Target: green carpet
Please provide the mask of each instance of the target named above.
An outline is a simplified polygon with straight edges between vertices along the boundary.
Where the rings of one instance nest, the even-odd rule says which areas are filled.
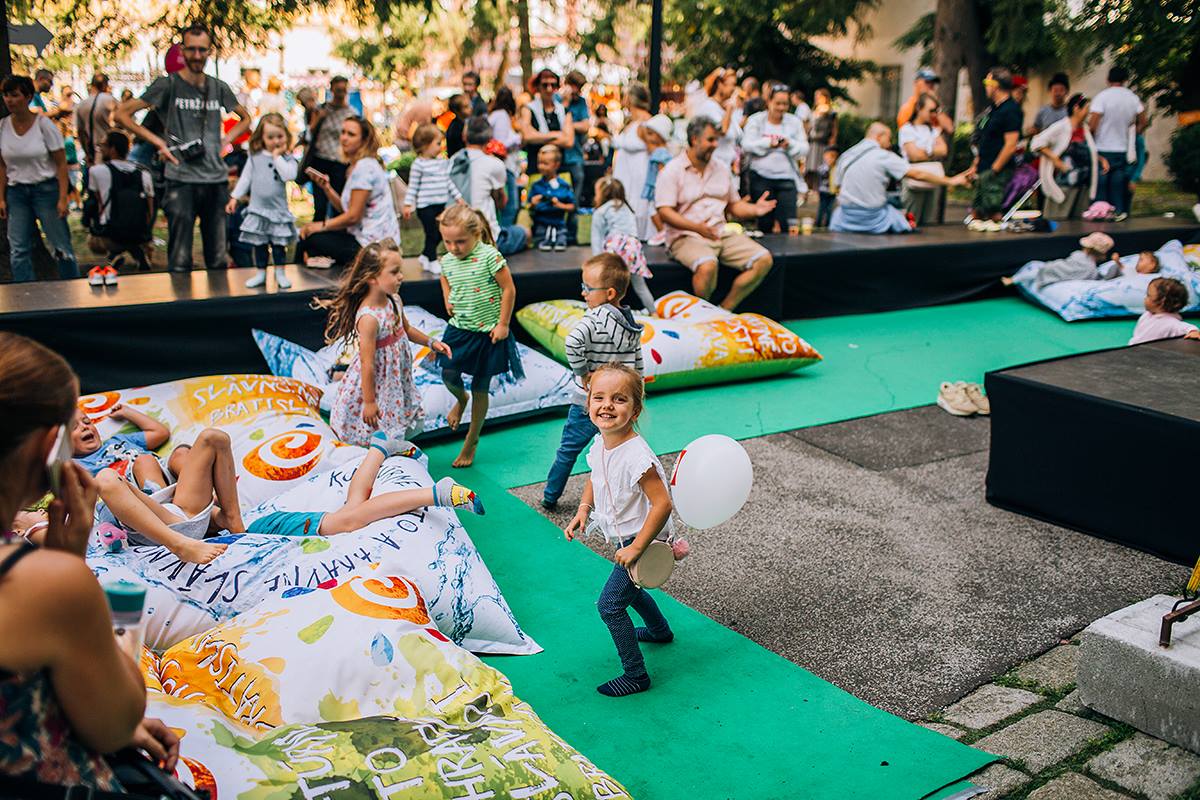
[[[558,530],[504,489],[542,481],[556,449],[562,422],[558,415],[485,431],[475,468],[454,473],[484,496],[489,512],[484,518],[462,517],[520,622],[546,649],[537,656],[490,659],[553,729],[619,779],[637,798],[917,798],[948,795],[950,786],[992,760],[987,755],[878,710],[659,592],[658,597],[678,636],[674,645],[645,648],[655,688],[644,695],[613,701],[599,696],[593,687],[617,673],[619,664],[593,603],[612,565],[582,546],[565,542]],[[745,438],[932,403],[941,380],[980,380],[986,370],[1124,343],[1133,329],[1130,320],[1068,324],[1015,298],[905,311],[789,323],[824,354],[826,361],[793,376],[652,395],[640,429],[657,453],[676,451],[698,435],[717,432]],[[433,474],[446,474],[460,444],[454,439],[429,446]]]
[[[1016,297],[894,312],[839,317],[786,323],[819,350],[826,360],[800,372],[763,380],[651,394],[639,428],[656,453],[676,452],[698,435],[720,433],[742,439],[934,403],[939,385],[944,380],[980,381],[986,371],[1046,358],[1125,344],[1133,329],[1133,320],[1109,320],[1069,323]],[[481,474],[506,488],[542,482],[554,457],[566,411],[490,430],[485,427],[475,467],[460,473],[467,482]],[[446,474],[462,442],[450,438],[427,447],[435,474]],[[581,458],[576,471],[585,467]]]
[[[488,511],[485,517],[460,516],[522,625],[546,650],[538,655],[486,659],[509,677],[518,696],[530,703],[551,728],[624,784],[638,800],[795,797],[807,800],[858,798],[922,798],[990,763],[992,757],[874,708],[660,592],[655,595],[677,636],[672,645],[643,646],[654,687],[642,695],[610,700],[593,688],[621,671],[612,643],[595,609],[595,601],[612,565],[580,544],[566,542],[555,527],[500,486],[485,479],[472,485],[485,499]]]

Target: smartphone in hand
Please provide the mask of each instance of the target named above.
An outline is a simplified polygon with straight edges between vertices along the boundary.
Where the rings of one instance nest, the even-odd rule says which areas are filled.
[[[46,463],[47,477],[51,492],[57,497],[61,491],[61,479],[63,466],[71,460],[73,454],[68,433],[68,426],[62,424],[59,428],[54,445]]]

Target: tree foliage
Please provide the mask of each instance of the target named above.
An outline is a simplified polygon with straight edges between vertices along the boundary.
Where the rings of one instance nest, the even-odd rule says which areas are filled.
[[[861,77],[873,67],[869,62],[835,56],[812,43],[813,38],[824,36],[868,36],[866,13],[878,6],[879,0],[810,0],[781,4],[772,0],[671,0],[664,9],[664,40],[670,52],[664,55],[664,72],[682,82],[705,75],[717,66],[730,66],[762,78],[774,78],[808,89],[833,85]],[[631,11],[629,2],[610,2],[580,43],[585,55],[595,57],[601,44],[618,49],[622,15],[627,21]],[[647,28],[649,9],[645,3],[632,6],[643,29]]]

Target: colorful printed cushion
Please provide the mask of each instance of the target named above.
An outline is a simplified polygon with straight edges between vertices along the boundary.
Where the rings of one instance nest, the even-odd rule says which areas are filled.
[[[659,298],[656,304],[657,318],[634,312],[636,321],[644,326],[642,338],[644,368],[648,389],[661,389],[747,379],[790,372],[821,361],[821,355],[804,340],[780,324],[766,317],[750,313],[734,314],[684,292],[676,291]],[[577,300],[558,300],[531,304],[519,310],[516,316],[521,325],[556,358],[566,364],[565,339],[586,312],[586,304]]]
[[[519,381],[507,375],[493,379],[487,420],[527,415],[570,404],[570,373],[552,360],[518,342],[518,349],[526,376]],[[333,367],[339,363],[348,363],[354,351],[341,344],[330,345],[316,352],[277,336],[256,329],[251,332],[271,372],[276,375],[295,378],[322,388],[321,408],[327,410],[338,385],[329,379]],[[429,348],[409,343],[413,354],[415,380],[425,414],[424,433],[448,430],[447,415],[454,402],[445,387],[439,370],[434,369]],[[405,313],[411,325],[436,338],[444,333],[447,323],[418,306],[405,306]]]
[[[88,562],[102,581],[126,579],[148,586],[146,642],[158,651],[233,616],[292,586],[314,586],[382,562],[413,576],[429,599],[434,622],[455,642],[480,653],[528,654],[541,650],[521,629],[472,541],[452,510],[426,509],[379,521],[361,530],[332,537],[284,537],[265,535],[234,535],[208,541],[229,543],[226,552],[206,565],[184,563],[162,546],[140,546],[108,554],[94,536]],[[231,435],[244,521],[248,523],[272,511],[334,511],[344,503],[349,481],[365,450],[339,443],[315,410],[316,388],[297,380],[268,376],[213,376],[82,397],[79,406],[96,421],[103,437],[127,429],[108,415],[117,402],[126,403],[169,425],[173,435],[160,452],[166,454],[177,444],[190,442],[203,426],[218,425]],[[417,459],[392,456],[382,467],[373,489],[377,493],[433,485],[423,454]]]
[[[1104,281],[1062,281],[1037,288],[1036,280],[1042,261],[1029,261],[1013,277],[1015,284],[1025,297],[1050,309],[1067,321],[1096,318],[1138,316],[1145,311],[1144,301],[1149,283],[1157,277],[1171,277],[1182,282],[1189,292],[1189,302],[1184,312],[1200,310],[1200,274],[1193,265],[1200,266],[1200,248],[1194,245],[1184,246],[1177,240],[1172,240],[1156,251],[1160,264],[1160,272],[1151,274],[1136,273],[1137,252],[1122,256],[1123,274],[1116,279]]]
[[[220,798],[329,797],[629,797],[622,786],[550,731],[529,706],[515,698],[504,676],[446,639],[430,622],[422,596],[412,579],[379,569],[374,575],[345,577],[320,589],[293,589],[168,650],[146,682],[163,688],[149,693],[147,715],[159,717],[181,734],[181,779]]]

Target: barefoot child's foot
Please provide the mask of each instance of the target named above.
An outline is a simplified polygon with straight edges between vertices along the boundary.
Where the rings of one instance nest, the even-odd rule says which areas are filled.
[[[656,635],[650,632],[649,628],[645,627],[637,627],[635,630],[635,636],[639,642],[649,643],[664,644],[672,642],[674,637],[673,632],[668,631],[665,635]]]
[[[1001,281],[1002,285],[1007,287],[1012,286],[1015,282],[1012,276],[1002,276]]]
[[[475,492],[466,487],[456,483],[451,477],[444,477],[435,484],[433,488],[434,505],[439,507],[448,508],[464,509],[481,516],[485,513],[484,507]]]
[[[449,412],[447,416],[448,425],[452,431],[456,431],[461,421],[466,408],[464,403],[456,401],[454,405]]]
[[[607,682],[597,687],[597,692],[610,697],[621,697],[646,691],[652,686],[649,676],[637,679],[622,675]]]
[[[464,468],[472,465],[476,453],[477,443],[465,442],[459,455],[451,465],[455,468]]]
[[[182,561],[189,563],[207,564],[226,551],[228,545],[222,544],[210,544],[199,540],[187,539],[167,548]]]

